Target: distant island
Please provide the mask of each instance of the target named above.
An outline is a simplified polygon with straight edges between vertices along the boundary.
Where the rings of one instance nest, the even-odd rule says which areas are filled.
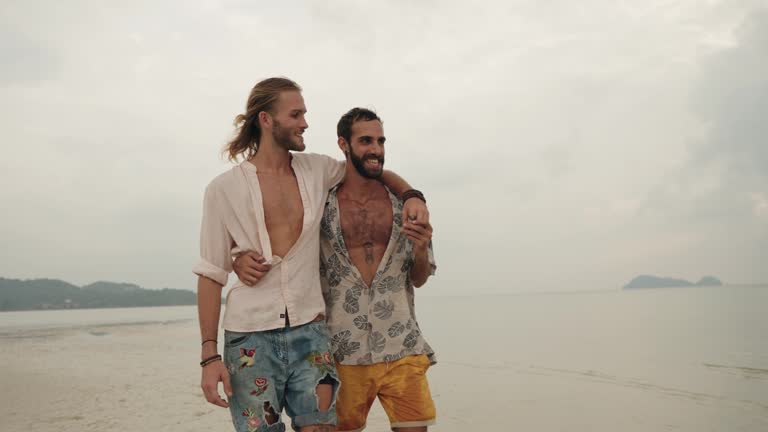
[[[24,280],[0,278],[0,311],[38,310],[45,309],[65,309],[131,307],[193,305],[197,303],[196,295],[193,291],[187,290],[166,288],[158,290],[145,289],[131,283],[97,282],[81,287],[56,279],[38,279]]]
[[[701,278],[698,282],[694,283],[686,280],[680,279],[661,277],[649,275],[640,275],[631,280],[628,284],[624,285],[622,289],[651,288],[686,287],[703,286],[722,286],[723,284],[720,280],[712,276],[706,276]]]

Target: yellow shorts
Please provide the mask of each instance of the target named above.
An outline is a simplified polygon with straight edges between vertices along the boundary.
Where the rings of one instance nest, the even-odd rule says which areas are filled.
[[[405,427],[417,427],[435,424],[436,412],[426,377],[426,372],[430,365],[427,355],[414,355],[402,358],[393,362],[387,362],[368,365],[345,365],[337,364],[338,375],[341,382],[336,404],[339,431],[360,431],[364,429],[369,411],[374,399],[378,396],[380,402],[388,416],[392,428]]]

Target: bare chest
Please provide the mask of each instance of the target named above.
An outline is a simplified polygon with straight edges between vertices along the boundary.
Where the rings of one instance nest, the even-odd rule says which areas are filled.
[[[385,199],[370,200],[364,203],[357,202],[340,198],[339,202],[341,227],[345,242],[348,249],[367,247],[386,248],[390,239],[393,219],[391,201],[385,197]]]
[[[295,175],[276,175],[259,173],[259,181],[266,226],[270,239],[273,254],[283,257],[299,237],[302,231],[304,211],[300,193]]]

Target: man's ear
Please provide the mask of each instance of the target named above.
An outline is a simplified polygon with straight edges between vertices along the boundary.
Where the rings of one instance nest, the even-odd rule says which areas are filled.
[[[268,126],[271,127],[272,119],[270,114],[265,111],[260,111],[258,115],[258,119],[260,127]]]
[[[339,147],[345,155],[349,153],[349,147],[347,141],[342,137],[338,137],[338,145]]]

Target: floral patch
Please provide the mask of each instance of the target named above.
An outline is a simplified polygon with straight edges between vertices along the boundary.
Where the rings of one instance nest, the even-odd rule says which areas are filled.
[[[239,359],[239,369],[242,369],[246,367],[252,367],[255,362],[255,349],[240,349],[241,356]]]
[[[334,363],[333,359],[329,351],[323,352],[315,351],[310,353],[306,358],[311,364],[319,369],[325,373],[332,373],[334,370]]]
[[[261,420],[253,409],[248,408],[242,412],[242,416],[247,418],[247,425],[249,432],[256,432],[261,424]]]
[[[252,395],[257,396],[262,394],[267,390],[268,386],[268,382],[266,378],[256,378],[254,381],[256,388],[249,393]]]

